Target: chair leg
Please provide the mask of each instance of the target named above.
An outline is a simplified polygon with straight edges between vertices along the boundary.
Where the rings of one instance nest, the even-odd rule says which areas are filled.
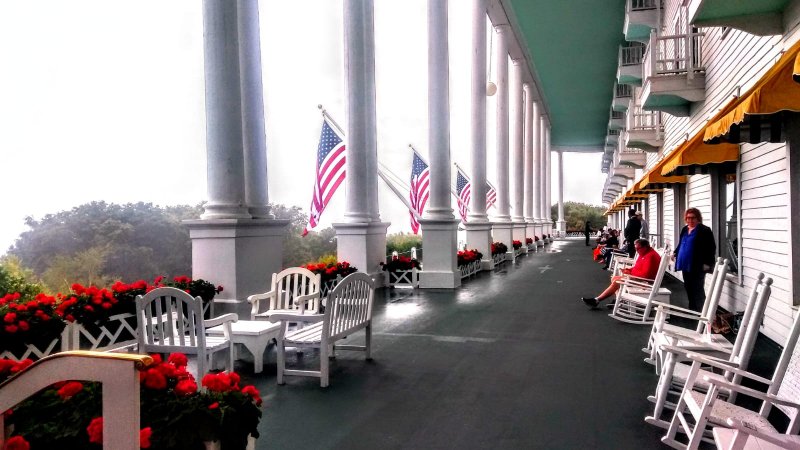
[[[328,346],[326,345],[320,345],[320,386],[324,388],[329,386],[329,369]]]
[[[201,381],[207,370],[207,357],[205,353],[197,353],[197,379]]]
[[[365,333],[365,356],[366,360],[371,360],[371,324],[370,324],[366,326]]]
[[[227,365],[227,369],[229,372],[233,372],[234,370],[235,344],[231,341],[230,340],[229,348]]]
[[[283,380],[285,369],[285,344],[283,340],[278,340],[277,343],[277,385],[284,385],[284,380]]]

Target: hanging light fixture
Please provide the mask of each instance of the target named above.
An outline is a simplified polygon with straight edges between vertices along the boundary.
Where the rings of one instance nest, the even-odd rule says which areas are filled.
[[[486,96],[492,96],[496,94],[497,88],[496,84],[491,80],[492,68],[493,57],[492,53],[493,45],[493,37],[494,31],[491,26],[489,29],[489,34],[490,44],[488,56],[489,60],[487,80],[486,89]]]

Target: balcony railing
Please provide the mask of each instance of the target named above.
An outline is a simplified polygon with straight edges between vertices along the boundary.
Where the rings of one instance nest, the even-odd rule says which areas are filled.
[[[661,114],[659,111],[644,111],[640,105],[636,105],[628,114],[627,119],[627,130],[651,130],[660,132],[663,131],[663,124]]]
[[[650,43],[644,56],[643,63],[646,72],[649,76],[685,74],[691,78],[694,73],[704,71],[702,52],[702,38],[705,33],[697,32],[676,35],[658,36],[654,33],[651,34]]]
[[[615,98],[630,98],[632,95],[632,89],[630,85],[624,84],[616,84],[615,89]]]
[[[619,54],[619,66],[641,65],[643,59],[646,47],[643,45],[636,45],[638,46],[624,47],[620,47]]]
[[[611,114],[611,119],[623,119],[624,117],[624,112],[620,111],[613,111],[612,109]]]
[[[626,2],[627,10],[632,11],[649,10],[658,8],[661,0],[629,0]]]

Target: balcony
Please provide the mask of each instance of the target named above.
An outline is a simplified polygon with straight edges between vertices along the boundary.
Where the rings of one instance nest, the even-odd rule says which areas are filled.
[[[611,130],[620,130],[624,129],[625,123],[625,113],[621,111],[616,111],[612,110],[610,116],[608,128]]]
[[[625,47],[620,47],[619,52],[619,59],[616,79],[619,84],[641,86],[642,82],[642,63],[645,51],[645,46],[638,43],[636,45]]]
[[[688,7],[690,22],[697,27],[729,27],[744,31],[748,33],[760,36],[779,35],[784,33],[784,14],[791,0],[732,1],[728,0],[690,0]]]
[[[626,11],[623,29],[626,41],[634,42],[648,43],[649,37],[652,30],[656,30],[659,25],[659,16],[661,12],[661,0],[626,0]]]
[[[629,167],[641,169],[645,168],[646,162],[646,152],[639,150],[624,150],[618,153],[619,165]]]
[[[615,157],[615,161],[611,165],[609,172],[609,176],[612,178],[616,178],[621,184],[622,180],[633,180],[635,176],[635,169],[631,167],[626,167],[619,164],[618,157]],[[627,185],[627,181],[624,181],[625,185]]]
[[[679,117],[688,117],[690,103],[705,100],[705,71],[702,54],[702,41],[703,33],[695,32],[676,35],[659,36],[654,32],[651,36],[649,45],[643,59],[644,80],[641,96],[641,104],[645,111],[661,111]]]
[[[662,118],[662,113],[658,111],[644,111],[640,105],[636,105],[631,108],[627,115],[626,134],[624,143],[627,148],[633,148],[643,150],[647,152],[656,152],[663,146],[664,136],[664,128]]]
[[[620,130],[614,129],[609,129],[608,132],[606,140],[606,146],[613,146],[615,147],[618,143],[619,142]]]
[[[615,84],[614,91],[614,95],[612,103],[612,109],[615,111],[619,111],[624,112],[628,109],[628,105],[632,97],[633,90],[632,86],[625,84]]]

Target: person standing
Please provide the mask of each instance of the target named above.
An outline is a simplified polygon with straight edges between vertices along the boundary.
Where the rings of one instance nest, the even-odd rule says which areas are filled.
[[[590,236],[592,232],[591,224],[590,221],[586,221],[584,235],[585,233],[585,245],[588,246],[590,245]]]
[[[688,208],[685,212],[684,217],[686,224],[681,230],[678,244],[673,254],[675,261],[675,271],[682,271],[684,285],[689,301],[689,308],[699,312],[702,308],[706,297],[704,287],[705,275],[711,271],[715,262],[716,244],[712,230],[707,226],[703,225],[701,212],[696,208]]]
[[[635,241],[640,238],[641,226],[641,221],[637,217],[637,212],[632,209],[629,212],[629,217],[624,230],[624,235],[627,246],[627,250],[629,257],[633,257],[636,252],[634,244]]]
[[[649,226],[647,222],[643,217],[643,213],[641,211],[637,211],[636,214],[637,219],[639,219],[641,223],[640,237],[643,239],[649,239]]]

